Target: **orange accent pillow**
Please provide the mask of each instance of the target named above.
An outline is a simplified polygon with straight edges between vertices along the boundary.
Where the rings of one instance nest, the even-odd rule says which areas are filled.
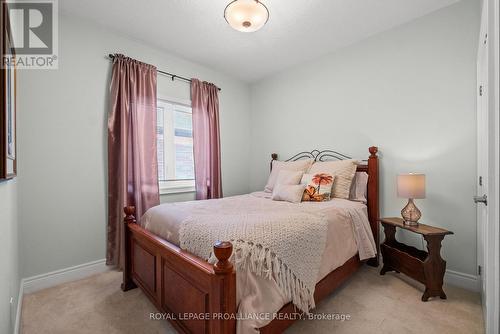
[[[302,197],[302,201],[327,201],[331,199],[331,192],[335,177],[333,175],[325,173],[319,173],[315,174],[304,174],[300,183],[306,186]]]

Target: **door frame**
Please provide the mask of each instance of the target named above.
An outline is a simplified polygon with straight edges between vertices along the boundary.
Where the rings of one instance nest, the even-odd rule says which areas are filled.
[[[499,52],[499,21],[500,9],[499,0],[483,0],[483,15],[481,19],[481,27],[485,27],[487,32],[488,53],[487,58],[488,73],[486,90],[487,94],[489,126],[487,130],[488,136],[488,218],[484,231],[484,276],[485,292],[483,296],[484,314],[486,333],[498,334],[500,330],[500,274],[499,270],[500,264],[500,196],[499,191],[500,175],[499,171],[500,159],[500,132],[499,91],[500,87],[499,78],[500,73]]]
[[[489,129],[489,112],[488,108],[489,104],[488,98],[489,94],[489,88],[488,84],[489,80],[488,70],[489,58],[488,52],[489,48],[489,43],[487,43],[488,29],[487,11],[488,5],[483,5],[481,12],[481,19],[478,44],[476,74],[477,79],[476,84],[477,89],[476,96],[476,116],[477,128],[476,147],[477,151],[476,160],[476,196],[489,195],[488,191],[489,187],[489,179],[488,162],[490,158],[489,153],[490,130]],[[481,296],[485,296],[486,281],[485,276],[486,264],[485,266],[487,244],[486,235],[486,231],[488,224],[488,212],[490,208],[483,203],[476,203],[476,230],[477,268],[478,286]],[[482,297],[482,308],[486,310],[485,302],[486,298]]]

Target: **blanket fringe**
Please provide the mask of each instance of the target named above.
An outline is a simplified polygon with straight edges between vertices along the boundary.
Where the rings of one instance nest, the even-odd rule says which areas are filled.
[[[314,287],[311,289],[295,276],[291,270],[273,253],[269,249],[262,246],[263,245],[256,244],[242,240],[229,240],[232,242],[234,251],[231,260],[235,265],[237,270],[243,270],[247,268],[253,273],[261,277],[275,281],[283,294],[292,301],[295,306],[302,311],[308,314],[310,309],[315,308],[314,293]],[[211,263],[217,262],[216,256],[212,252],[208,261]]]

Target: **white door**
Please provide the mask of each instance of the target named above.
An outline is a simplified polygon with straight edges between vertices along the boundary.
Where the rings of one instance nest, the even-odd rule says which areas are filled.
[[[484,278],[485,262],[485,255],[487,255],[487,242],[486,233],[488,221],[488,208],[487,204],[488,188],[488,155],[489,151],[488,134],[488,113],[488,51],[487,30],[488,26],[487,13],[487,6],[483,6],[478,52],[477,69],[477,166],[476,195],[473,200],[477,203],[477,247],[478,277],[480,281],[483,309],[486,310],[486,283]]]
[[[477,224],[478,264],[481,272],[480,278],[482,303],[485,319],[486,333],[498,334],[500,311],[499,248],[498,189],[499,185],[498,160],[498,126],[499,118],[498,103],[499,72],[498,47],[500,5],[498,0],[483,1],[477,64],[477,80],[478,88],[477,111],[477,193],[474,199],[477,204]]]

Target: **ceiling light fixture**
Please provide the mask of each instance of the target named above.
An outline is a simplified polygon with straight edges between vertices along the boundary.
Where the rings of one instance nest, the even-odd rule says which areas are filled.
[[[255,32],[264,26],[267,22],[269,18],[269,12],[266,6],[261,2],[257,0],[234,0],[226,6],[224,13],[224,17],[230,26],[236,30],[243,32]]]

